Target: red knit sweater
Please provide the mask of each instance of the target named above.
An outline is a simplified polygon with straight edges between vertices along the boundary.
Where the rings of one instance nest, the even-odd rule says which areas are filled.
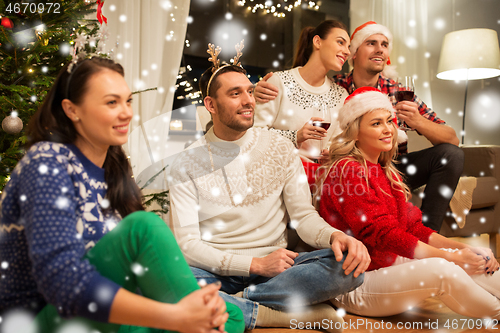
[[[435,231],[422,225],[422,213],[418,208],[406,201],[403,192],[393,189],[380,164],[374,164],[367,161],[368,175],[368,185],[366,180],[364,167],[358,162],[351,160],[342,160],[336,167],[331,169],[325,181],[319,207],[319,213],[328,223],[363,242],[369,251],[372,261],[368,270],[373,270],[392,265],[398,255],[412,259],[418,240],[428,243],[429,237]],[[309,176],[317,166],[305,164]],[[308,177],[311,185],[313,177]]]

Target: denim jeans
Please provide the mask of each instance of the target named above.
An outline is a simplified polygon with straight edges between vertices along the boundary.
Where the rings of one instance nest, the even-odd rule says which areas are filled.
[[[259,304],[281,311],[293,311],[303,306],[311,305],[323,302],[353,290],[362,284],[364,275],[354,278],[352,273],[346,276],[342,268],[342,264],[346,254],[341,262],[337,262],[332,249],[324,249],[311,252],[302,252],[295,260],[294,265],[280,274],[272,278],[254,275],[248,277],[236,276],[222,276],[194,267],[190,267],[197,280],[205,280],[208,284],[217,281],[221,281],[221,295],[225,301],[237,305],[243,312],[246,329],[255,329]],[[243,298],[230,296],[243,290]]]

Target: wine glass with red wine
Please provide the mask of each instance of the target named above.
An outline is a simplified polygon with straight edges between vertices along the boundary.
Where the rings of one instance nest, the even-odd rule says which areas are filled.
[[[321,127],[327,131],[330,128],[331,124],[330,113],[328,108],[327,105],[322,104],[321,106],[320,104],[320,117],[324,120],[322,121],[313,121],[313,126]],[[324,143],[324,139],[320,139],[320,151],[319,155],[320,157],[322,152],[325,147]]]
[[[400,80],[399,83],[399,88],[395,95],[396,99],[398,103],[402,101],[413,101],[414,97],[414,80],[412,76],[405,76],[404,79]],[[403,121],[401,126],[400,129],[405,130],[410,130],[410,129]]]

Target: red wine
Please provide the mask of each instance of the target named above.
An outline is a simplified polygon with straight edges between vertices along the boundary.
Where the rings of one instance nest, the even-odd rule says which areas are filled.
[[[331,124],[332,123],[327,122],[315,121],[313,121],[313,126],[321,127],[325,129],[326,130],[328,130]]]
[[[413,101],[414,96],[414,92],[413,91],[409,91],[403,90],[401,91],[397,91],[395,95],[396,99],[398,102],[405,101]]]

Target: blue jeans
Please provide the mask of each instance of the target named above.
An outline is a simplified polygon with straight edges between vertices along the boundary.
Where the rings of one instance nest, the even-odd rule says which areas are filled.
[[[296,307],[311,305],[323,302],[353,290],[362,284],[364,275],[354,278],[352,273],[346,276],[342,268],[342,264],[346,254],[341,262],[337,262],[332,249],[324,249],[311,252],[303,252],[296,258],[293,266],[273,278],[254,275],[248,277],[236,276],[222,276],[194,267],[190,267],[197,281],[204,279],[208,284],[219,280],[222,284],[220,296],[227,302],[237,305],[243,312],[246,329],[255,329],[259,304],[281,311],[289,311]],[[243,298],[230,296],[243,290]]]

